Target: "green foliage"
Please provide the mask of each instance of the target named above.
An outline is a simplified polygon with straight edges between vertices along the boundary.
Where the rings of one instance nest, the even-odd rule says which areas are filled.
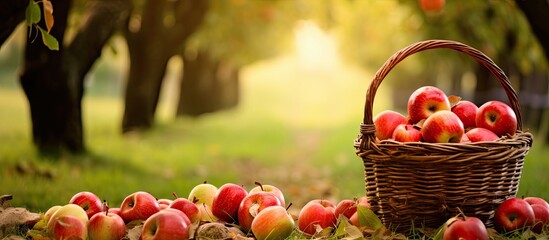
[[[41,21],[42,17],[40,6],[34,0],[30,0],[28,5],[26,9],[25,15],[26,23],[29,28],[29,39],[32,34],[32,29],[37,29],[40,33],[42,37],[42,43],[46,46],[51,50],[59,51],[59,44],[56,38],[51,35],[49,31],[53,25],[53,18],[52,14],[53,10],[51,6],[51,2],[47,1],[43,1],[44,9],[44,16],[47,29],[46,30],[39,26],[39,22]]]

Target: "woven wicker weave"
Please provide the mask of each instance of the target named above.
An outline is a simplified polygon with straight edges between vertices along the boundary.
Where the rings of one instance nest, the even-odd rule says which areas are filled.
[[[454,216],[461,210],[467,215],[479,217],[487,226],[493,226],[492,220],[495,207],[504,200],[516,196],[525,157],[532,143],[532,134],[522,130],[522,123],[517,96],[504,72],[489,58],[480,51],[459,42],[444,40],[429,40],[410,45],[392,55],[376,73],[367,91],[363,122],[360,127],[360,133],[354,144],[357,155],[363,159],[365,172],[366,192],[373,210],[386,226],[398,231],[408,231],[411,226],[436,228],[442,225],[449,217]],[[384,78],[402,60],[415,53],[430,49],[450,49],[469,55],[489,70],[501,84],[508,97],[510,105],[517,115],[518,127],[515,135],[505,137],[495,142],[459,143],[404,143],[387,140],[376,142],[372,113],[373,104],[376,91]]]

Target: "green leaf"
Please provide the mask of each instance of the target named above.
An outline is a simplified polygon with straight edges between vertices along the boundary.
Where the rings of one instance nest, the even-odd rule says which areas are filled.
[[[378,217],[373,211],[366,207],[358,205],[357,207],[357,211],[359,223],[361,226],[365,226],[370,228],[375,231],[382,229],[384,227],[381,221]]]
[[[37,28],[40,30],[42,36],[42,40],[45,46],[46,45],[50,50],[54,50],[58,51],[59,49],[59,44],[56,38],[51,35],[44,29],[40,27]]]
[[[30,0],[25,12],[26,22],[28,26],[30,26],[39,22],[41,18],[41,10],[39,6],[34,0]]]

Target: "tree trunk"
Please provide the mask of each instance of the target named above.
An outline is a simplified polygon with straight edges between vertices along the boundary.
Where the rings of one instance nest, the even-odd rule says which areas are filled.
[[[81,25],[72,42],[65,47],[63,42],[71,0],[52,1],[55,12],[55,24],[51,33],[60,43],[60,51],[51,51],[40,42],[27,42],[24,65],[21,77],[21,84],[29,102],[31,113],[33,133],[33,139],[40,152],[45,153],[57,154],[66,150],[73,153],[79,153],[85,151],[82,120],[81,103],[84,92],[84,77],[101,53],[104,44],[129,15],[131,5],[128,0],[104,0],[90,1]]]
[[[125,97],[125,108],[122,123],[122,132],[148,129],[153,125],[161,88],[168,60],[178,52],[184,45],[185,41],[198,27],[202,21],[208,8],[208,1],[180,0],[176,1],[156,0],[147,0],[145,4],[139,29],[127,29],[125,35],[128,45],[130,56],[130,69],[127,82]],[[166,26],[163,17],[168,13],[175,15],[175,24]]]
[[[25,18],[25,10],[30,0],[2,0],[0,3],[0,46],[2,45],[15,29]]]
[[[212,59],[206,51],[202,51],[192,58],[184,54],[184,69],[180,85],[180,96],[177,109],[177,116],[181,116],[185,115],[192,116],[198,116],[203,114],[221,110],[235,106],[238,102],[238,69],[231,65],[218,60]]]

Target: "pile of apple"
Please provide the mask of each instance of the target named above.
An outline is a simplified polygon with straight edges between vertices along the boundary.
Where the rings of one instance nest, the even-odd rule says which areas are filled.
[[[544,199],[537,197],[518,198],[514,197],[506,200],[497,207],[494,216],[494,224],[497,231],[502,234],[515,233],[528,229],[537,234],[542,233],[549,225],[549,204]],[[484,224],[477,217],[458,216],[450,219],[446,222],[442,229],[443,240],[460,239],[471,239],[488,240],[490,236]]]
[[[119,207],[111,208],[94,193],[83,191],[75,194],[66,205],[53,206],[44,213],[41,220],[27,233],[33,239],[121,239],[126,237],[130,231],[138,229],[138,239],[159,239],[232,238],[237,235],[259,239],[285,239],[297,231],[303,236],[313,236],[325,229],[334,231],[339,215],[345,215],[350,222],[358,227],[357,206],[370,207],[365,196],[355,200],[345,199],[336,205],[328,200],[320,199],[310,200],[300,211],[298,217],[288,213],[283,193],[280,189],[272,185],[263,185],[259,183],[248,192],[243,186],[231,183],[227,183],[218,188],[211,184],[204,182],[194,187],[190,192],[188,198],[178,197],[174,194],[175,199],[157,199],[148,192],[140,191],[128,195]],[[298,225],[294,222],[299,218]]]
[[[513,136],[517,128],[517,121],[515,113],[506,103],[499,101],[489,101],[478,107],[473,103],[456,96],[447,96],[441,89],[431,86],[424,86],[414,91],[409,98],[407,106],[408,117],[389,109],[378,113],[374,118],[374,124],[376,128],[375,135],[379,141],[389,139],[401,142],[455,143],[490,141],[498,140],[503,136]]]

